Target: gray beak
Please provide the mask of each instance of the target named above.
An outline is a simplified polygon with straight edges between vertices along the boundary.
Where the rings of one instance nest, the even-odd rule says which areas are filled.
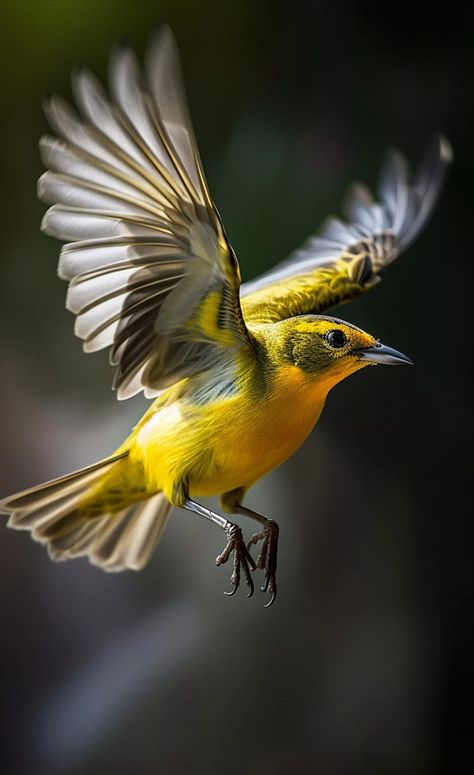
[[[357,354],[360,359],[387,365],[414,365],[412,360],[400,352],[390,347],[384,345],[380,343],[376,343],[375,345],[364,350],[359,350]]]

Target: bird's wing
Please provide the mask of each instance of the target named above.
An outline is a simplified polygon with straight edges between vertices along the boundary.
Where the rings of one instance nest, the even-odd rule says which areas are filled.
[[[379,201],[374,200],[369,190],[363,185],[355,184],[350,191],[345,208],[346,222],[331,217],[324,225],[319,235],[311,238],[304,246],[268,273],[241,286],[241,301],[244,318],[247,322],[257,323],[274,322],[300,314],[316,314],[361,294],[380,280],[380,273],[410,246],[425,226],[436,203],[452,154],[449,143],[439,136],[427,154],[413,179],[404,157],[396,151],[390,151],[381,172],[378,190]]]
[[[111,346],[110,361],[117,366],[114,384],[121,400],[144,390],[149,397],[186,376],[204,370],[250,346],[239,302],[240,273],[237,261],[207,188],[185,99],[175,41],[168,27],[162,28],[149,48],[145,79],[132,52],[122,45],[110,58],[110,101],[94,77],[84,69],[74,75],[73,84],[79,115],[58,97],[49,99],[46,109],[50,124],[60,139],[47,136],[40,141],[43,161],[48,170],[39,180],[39,197],[51,205],[41,226],[47,233],[68,242],[62,249],[58,271],[61,278],[69,281],[67,307],[77,316],[75,329],[87,353]]]

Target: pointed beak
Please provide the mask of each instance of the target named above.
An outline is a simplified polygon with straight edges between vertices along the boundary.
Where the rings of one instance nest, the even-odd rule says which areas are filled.
[[[372,362],[376,364],[395,365],[414,365],[412,360],[400,352],[392,348],[377,342],[375,345],[364,350],[360,350],[356,353],[360,359]]]

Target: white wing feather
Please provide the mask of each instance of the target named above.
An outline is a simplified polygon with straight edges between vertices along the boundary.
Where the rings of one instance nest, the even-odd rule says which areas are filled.
[[[66,305],[76,316],[75,333],[83,339],[86,353],[113,345],[111,360],[117,367],[114,384],[121,399],[143,390],[151,396],[184,376],[204,370],[229,357],[229,351],[249,346],[238,298],[240,277],[237,263],[207,189],[184,94],[175,42],[168,28],[163,27],[150,47],[147,63],[148,85],[135,57],[128,48],[118,48],[111,57],[110,76],[111,101],[95,78],[83,69],[72,79],[79,115],[61,99],[53,96],[46,106],[48,118],[58,137],[44,137],[40,144],[43,161],[48,170],[38,181],[39,198],[51,205],[41,225],[47,233],[68,242],[62,249],[58,269],[60,276],[70,282]],[[216,336],[200,328],[197,311],[208,295],[217,291],[223,302],[215,311],[217,326],[233,332],[233,338]]]

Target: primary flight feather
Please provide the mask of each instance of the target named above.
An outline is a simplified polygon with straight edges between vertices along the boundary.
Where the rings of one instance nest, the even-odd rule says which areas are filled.
[[[110,67],[110,97],[86,69],[72,77],[78,113],[57,96],[47,101],[46,112],[55,135],[42,138],[40,145],[46,171],[39,181],[39,197],[49,205],[41,228],[64,242],[57,271],[68,283],[67,308],[76,315],[75,331],[87,353],[109,347],[118,399],[126,399],[142,391],[155,400],[131,434],[112,456],[80,471],[4,499],[0,508],[10,514],[9,526],[30,531],[34,539],[46,544],[54,560],[84,555],[106,570],[140,569],[148,562],[173,506],[181,506],[216,523],[226,531],[227,543],[216,564],[233,556],[232,591],[236,591],[243,573],[251,595],[253,589],[252,572],[257,566],[265,572],[264,588],[275,599],[278,524],[242,505],[245,492],[257,480],[293,454],[317,422],[329,390],[348,375],[368,365],[410,363],[409,359],[351,324],[319,313],[358,296],[378,282],[382,273],[416,238],[430,217],[452,156],[448,141],[438,137],[413,180],[404,158],[393,150],[381,172],[377,201],[363,185],[354,185],[345,207],[346,222],[333,218],[299,250],[267,274],[241,286],[239,266],[206,183],[184,95],[176,46],[171,32],[164,26],[150,44],[144,75],[131,49],[121,46],[113,52]],[[261,527],[246,546],[239,526],[195,501],[204,495],[220,495],[223,509],[255,518]],[[256,563],[248,550],[262,541]]]

